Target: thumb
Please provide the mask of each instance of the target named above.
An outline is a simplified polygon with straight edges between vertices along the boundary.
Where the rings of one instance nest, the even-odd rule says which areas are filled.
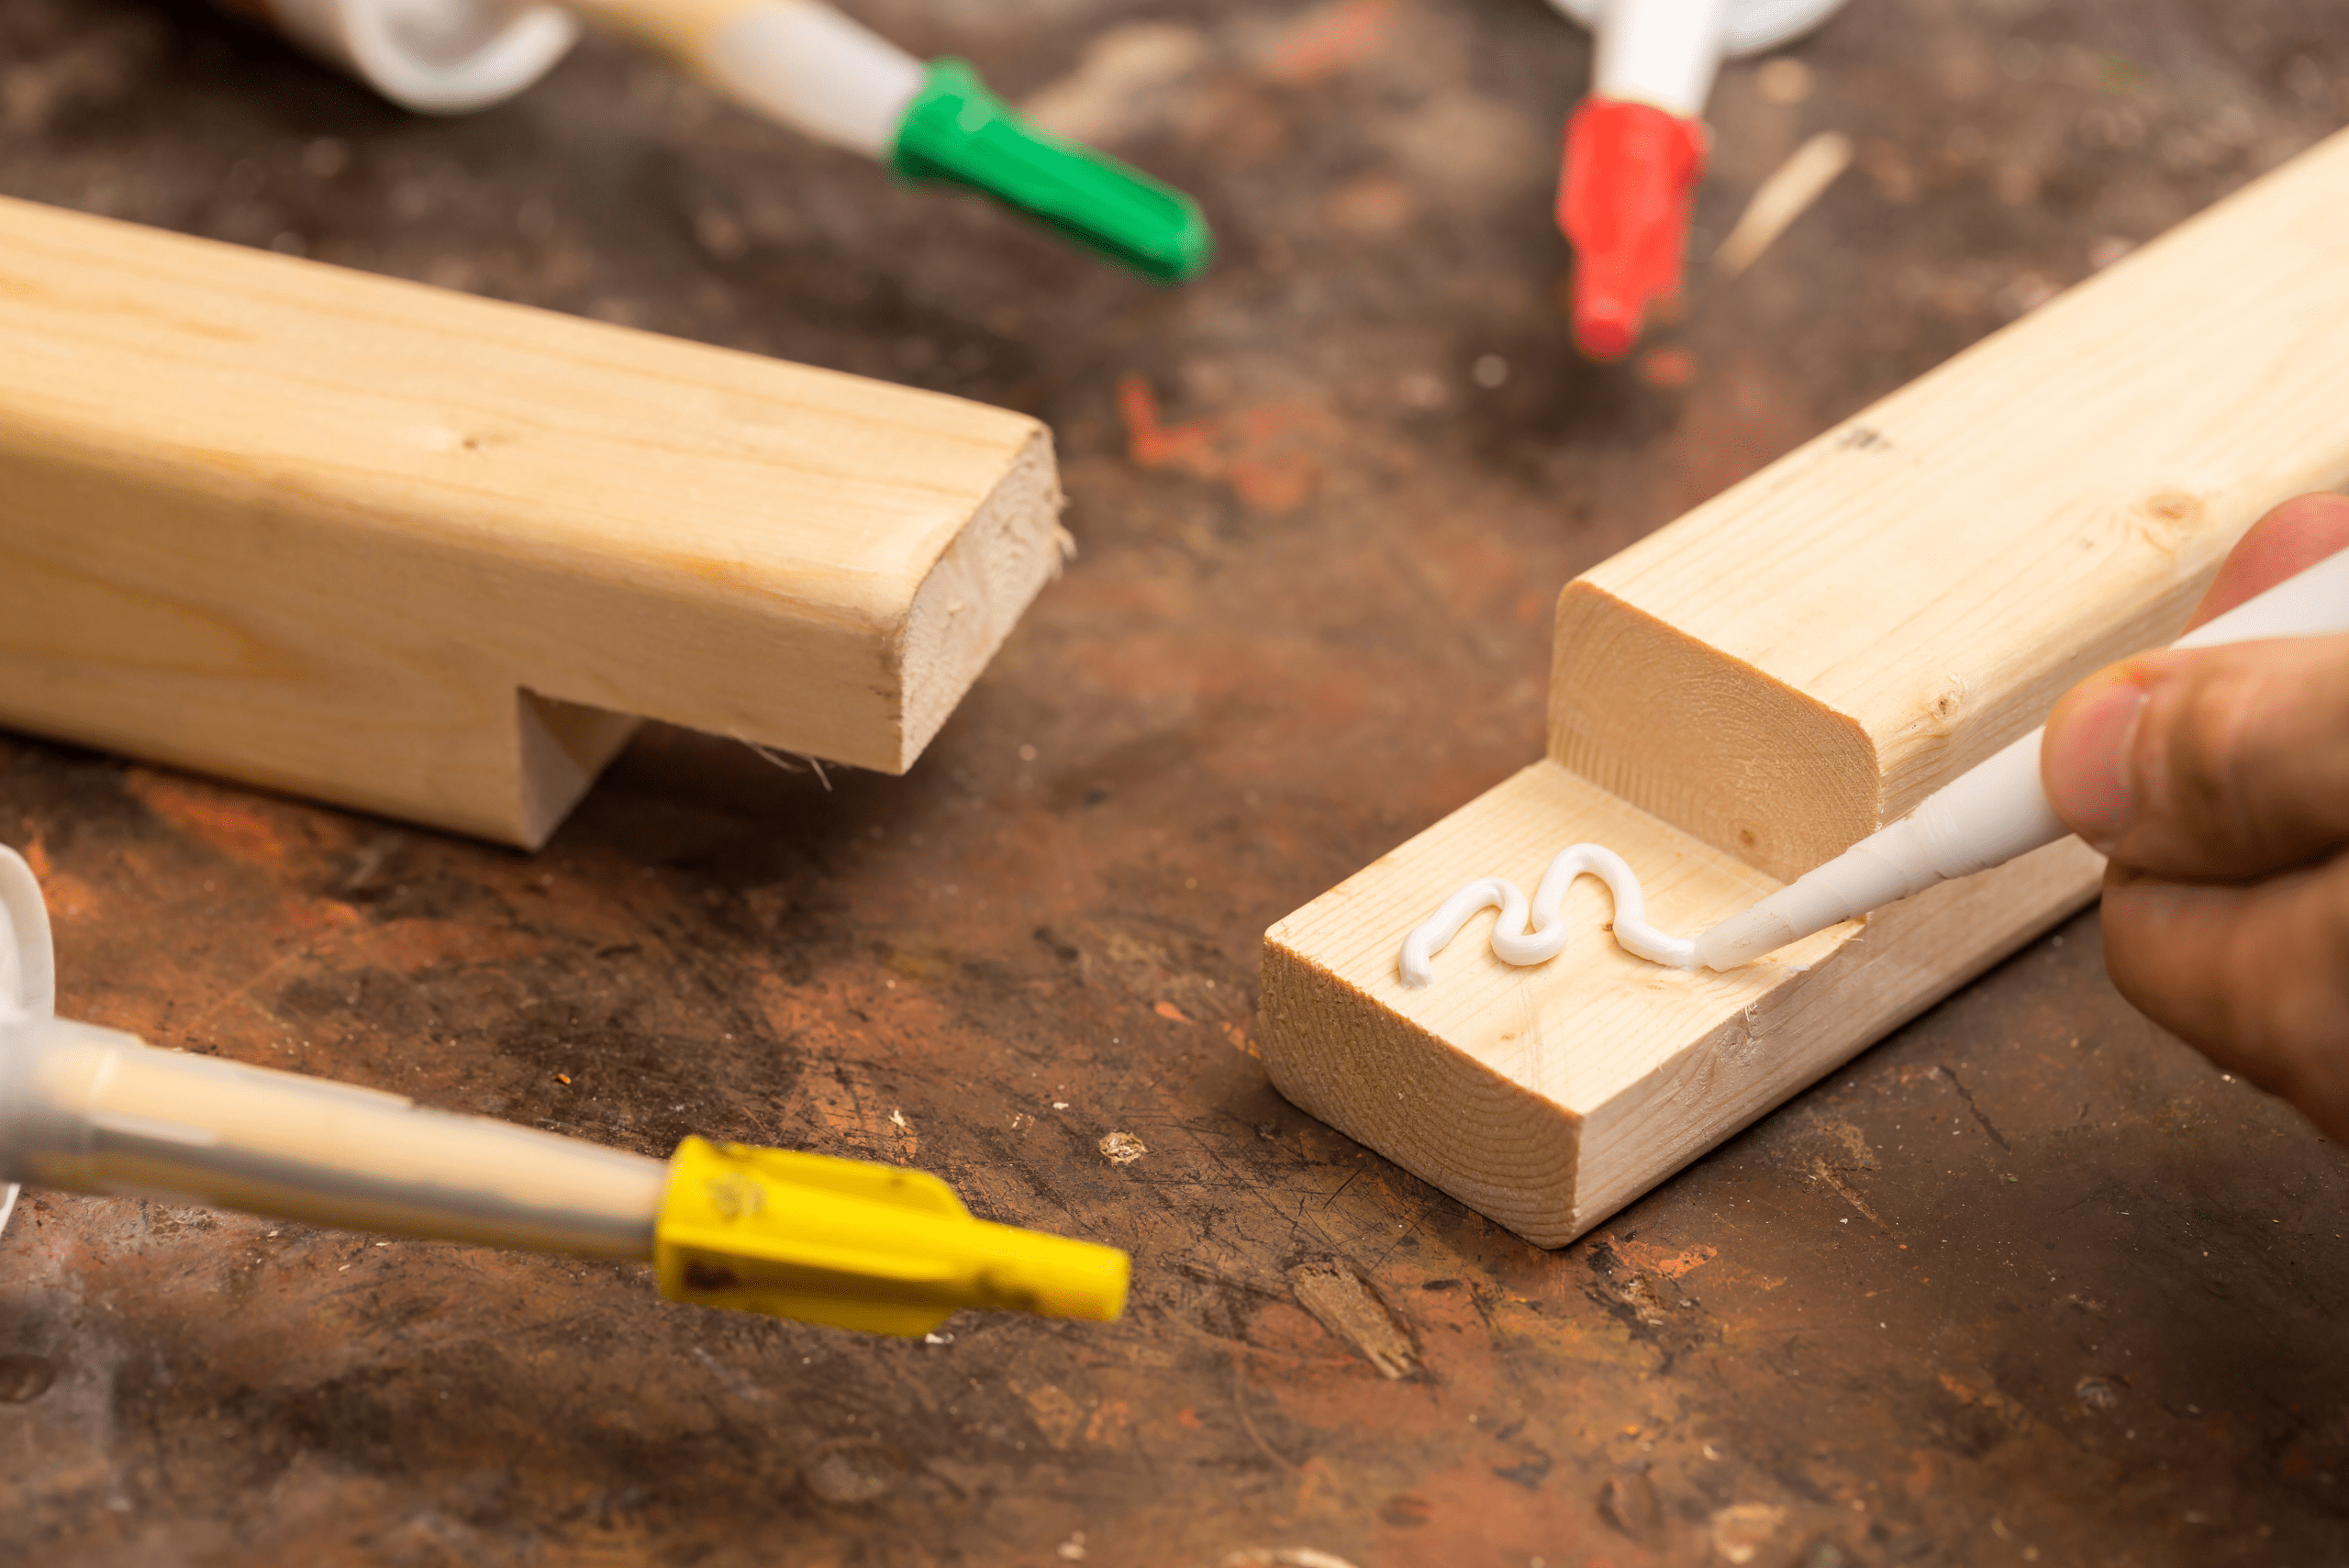
[[[2054,809],[2082,838],[2121,864],[2168,878],[2240,881],[2304,862],[2349,841],[2349,636],[2328,636],[2151,653],[2112,666],[2068,693],[2051,716],[2042,753],[2043,776]]]

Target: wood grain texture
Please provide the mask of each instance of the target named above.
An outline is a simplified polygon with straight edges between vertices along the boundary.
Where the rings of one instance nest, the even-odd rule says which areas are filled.
[[[1561,596],[1552,690],[1550,755],[1616,794],[1774,875],[1790,876],[1839,852],[2040,721],[2061,691],[2097,666],[2173,637],[2234,539],[2276,501],[2349,478],[2349,133],[2340,134],[1577,579]]]
[[[911,764],[1059,562],[1058,487],[1048,432],[1034,419],[948,397],[16,202],[0,206],[0,723],[512,843],[540,843],[642,716],[892,773]]]
[[[1724,974],[1676,972],[1630,956],[1612,941],[1605,885],[1581,877],[1564,902],[1573,940],[1550,963],[1519,969],[1494,957],[1486,939],[1494,916],[1478,915],[1435,961],[1436,984],[1417,991],[1401,985],[1395,959],[1405,934],[1470,875],[1504,874],[1530,889],[1554,851],[1586,839],[1609,844],[1643,873],[1652,920],[1665,930],[1693,932],[1776,890],[1775,881],[1545,760],[1531,765],[1272,928],[1265,938],[1261,1049],[1274,1084],[1292,1101],[1539,1245],[1564,1243],[2095,896],[2102,861],[2074,840],[1808,939],[1771,959]]]
[[[1611,941],[1604,888],[1584,878],[1566,901],[1573,942],[1546,966],[1515,970],[1489,953],[1481,915],[1438,961],[1431,988],[1406,991],[1395,970],[1402,938],[1466,880],[1497,873],[1531,889],[1555,851],[1587,839],[1620,852],[1646,884],[1655,925],[1692,935],[1842,851],[2039,722],[2065,686],[2105,662],[2173,637],[2233,539],[2271,505],[2349,475],[2349,133],[2343,133],[1578,579],[1562,594],[1554,648],[1549,755],[1283,921],[1266,934],[1261,1049],[1274,1083],[1296,1102],[1534,1241],[1562,1244],[2094,896],[2099,862],[2075,840],[1906,901],[1728,974],[1677,973],[1631,957]]]

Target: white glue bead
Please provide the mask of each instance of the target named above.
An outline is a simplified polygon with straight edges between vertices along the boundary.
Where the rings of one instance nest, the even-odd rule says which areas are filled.
[[[1619,944],[1634,955],[1672,968],[1693,969],[1698,962],[1696,942],[1660,931],[1646,922],[1643,894],[1636,875],[1621,858],[1601,845],[1582,842],[1561,851],[1548,866],[1530,906],[1521,890],[1507,878],[1488,877],[1466,884],[1407,936],[1397,960],[1402,984],[1417,989],[1432,982],[1431,957],[1447,946],[1471,917],[1486,907],[1500,908],[1490,940],[1495,954],[1510,964],[1528,966],[1547,962],[1564,949],[1570,934],[1560,910],[1564,895],[1576,876],[1596,875],[1607,884],[1614,905],[1613,932]]]

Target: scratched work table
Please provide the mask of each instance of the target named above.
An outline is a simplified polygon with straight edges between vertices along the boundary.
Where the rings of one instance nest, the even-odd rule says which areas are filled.
[[[1724,74],[1690,312],[1630,366],[1595,369],[1567,352],[1550,206],[1557,124],[1587,70],[1586,41],[1533,0],[1135,6],[1119,0],[874,0],[861,12],[921,53],[967,53],[1004,88],[1202,195],[1223,259],[1201,285],[1155,294],[961,198],[895,190],[874,169],[754,124],[616,46],[591,44],[524,101],[462,121],[409,119],[192,4],[0,0],[0,191],[988,399],[1055,428],[1081,550],[911,776],[785,771],[733,741],[651,729],[535,858],[16,737],[0,738],[0,837],[30,855],[55,908],[62,1010],[197,1051],[333,1075],[662,1156],[686,1132],[910,1163],[946,1176],[982,1216],[1121,1245],[1136,1259],[1131,1310],[1114,1326],[965,1314],[922,1343],[662,1305],[643,1269],[367,1238],[139,1202],[29,1195],[0,1246],[0,1559],[48,1563],[1357,1564],[2315,1563],[2349,1555],[2348,1203],[2340,1159],[2290,1113],[2149,1027],[2106,984],[2094,915],[2072,922],[1566,1250],[1540,1252],[1283,1103],[1250,1048],[1261,929],[1511,771],[1540,748],[1551,602],[1564,580],[2349,118],[2349,12],[2337,3],[1859,0],[1786,65]],[[1700,265],[1764,174],[1819,129],[1854,137],[1855,167],[1733,284]]]

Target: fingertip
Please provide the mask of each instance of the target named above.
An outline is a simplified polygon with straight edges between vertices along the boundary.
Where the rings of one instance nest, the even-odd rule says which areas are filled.
[[[2041,751],[2043,783],[2051,804],[2066,825],[2092,846],[2107,850],[2134,819],[2137,805],[2131,757],[2132,744],[2148,701],[2148,691],[2127,673],[2125,665],[2092,677],[2065,695],[2050,717]]]
[[[2188,625],[2198,626],[2318,562],[2349,547],[2349,496],[2321,492],[2298,497],[2276,506],[2255,522],[2229,554]]]

